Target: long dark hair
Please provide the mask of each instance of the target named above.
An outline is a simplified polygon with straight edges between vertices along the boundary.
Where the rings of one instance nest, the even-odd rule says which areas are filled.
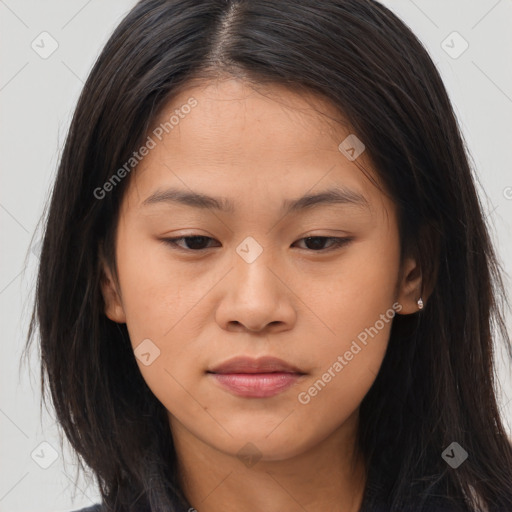
[[[512,348],[504,325],[502,308],[507,300],[463,140],[444,85],[425,48],[405,24],[377,1],[359,0],[142,0],[130,11],[107,42],[83,88],[65,144],[46,221],[33,315],[26,349],[39,327],[42,359],[42,391],[47,381],[60,425],[77,453],[96,475],[107,510],[175,510],[173,503],[185,500],[177,480],[177,462],[165,409],[146,385],[136,364],[125,325],[119,325],[106,318],[101,291],[100,247],[114,270],[114,236],[121,201],[128,177],[100,200],[93,194],[142,145],[152,124],[170,98],[197,80],[231,75],[256,83],[273,83],[322,96],[343,114],[363,143],[385,187],[397,206],[402,255],[414,254],[420,263],[427,306],[419,314],[395,317],[385,358],[375,382],[361,404],[358,443],[369,468],[364,503],[364,511],[487,510],[491,512],[512,512],[512,447],[499,415],[495,390],[493,339],[500,334],[512,356]],[[468,459],[455,469],[441,455],[454,441],[468,453]]]

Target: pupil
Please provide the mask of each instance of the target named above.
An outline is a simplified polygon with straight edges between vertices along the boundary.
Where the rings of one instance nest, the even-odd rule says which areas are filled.
[[[192,249],[194,248],[201,248],[201,242],[204,242],[206,238],[207,237],[201,236],[195,236],[193,237],[187,237],[187,245]],[[199,247],[195,244],[194,245],[194,240],[196,243],[199,239]],[[192,239],[192,244],[191,242]]]
[[[321,249],[323,244],[325,240],[323,238],[319,237],[309,237],[306,239],[306,243],[309,244],[311,243],[311,240],[318,242],[316,244],[314,242],[313,245],[314,246],[309,248],[316,249]]]

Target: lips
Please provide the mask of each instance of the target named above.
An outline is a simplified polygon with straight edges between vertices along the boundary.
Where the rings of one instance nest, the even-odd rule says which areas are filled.
[[[278,372],[282,373],[305,374],[299,368],[280,359],[268,356],[263,357],[256,359],[248,357],[241,357],[239,356],[231,359],[214,367],[208,371],[208,373],[225,374],[243,374],[241,373],[252,374],[273,373]]]
[[[267,356],[256,359],[245,357],[236,357],[218,365],[207,371],[208,376],[221,388],[239,397],[248,398],[267,398],[282,393],[302,379],[305,374],[295,366],[276,358]]]

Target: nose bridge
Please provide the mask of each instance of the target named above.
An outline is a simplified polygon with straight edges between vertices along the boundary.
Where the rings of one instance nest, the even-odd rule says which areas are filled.
[[[278,291],[275,286],[275,277],[268,267],[272,260],[269,247],[264,248],[253,236],[247,236],[236,248],[237,257],[235,259],[235,276],[238,284],[237,288],[243,295],[247,292],[249,295],[266,295],[266,300],[271,300]]]
[[[247,329],[253,331],[259,331],[269,324],[289,325],[293,320],[294,316],[293,306],[286,292],[286,288],[274,274],[280,272],[276,269],[272,269],[274,259],[270,249],[265,249],[253,236],[247,236],[236,248],[236,254],[233,259],[233,270],[229,275],[225,290],[217,311],[217,321],[224,328],[228,328],[231,324],[242,325]]]

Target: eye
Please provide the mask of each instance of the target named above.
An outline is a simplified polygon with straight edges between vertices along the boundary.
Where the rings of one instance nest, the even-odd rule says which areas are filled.
[[[305,241],[306,245],[310,245],[309,249],[315,252],[319,252],[323,251],[325,252],[330,251],[348,244],[352,241],[352,238],[326,237],[318,236],[311,236],[299,240],[298,242]],[[327,249],[322,246],[328,241],[332,242],[331,246]]]
[[[172,246],[176,246],[184,250],[194,251],[198,252],[206,249],[209,247],[204,247],[206,241],[215,239],[205,236],[196,235],[194,236],[189,236],[173,238],[169,238],[162,240]],[[183,247],[177,243],[179,241],[187,241],[186,244],[190,247]]]
[[[317,236],[313,236],[300,239],[298,242],[304,241],[308,247],[305,248],[314,252],[329,251],[346,245],[352,241],[352,238],[327,237]],[[188,236],[163,239],[163,242],[187,251],[199,252],[211,248],[206,246],[209,241],[214,241],[214,239],[206,236],[197,235],[195,236]],[[323,247],[328,240],[332,244],[327,248]],[[180,242],[184,242],[186,247],[180,246]]]

